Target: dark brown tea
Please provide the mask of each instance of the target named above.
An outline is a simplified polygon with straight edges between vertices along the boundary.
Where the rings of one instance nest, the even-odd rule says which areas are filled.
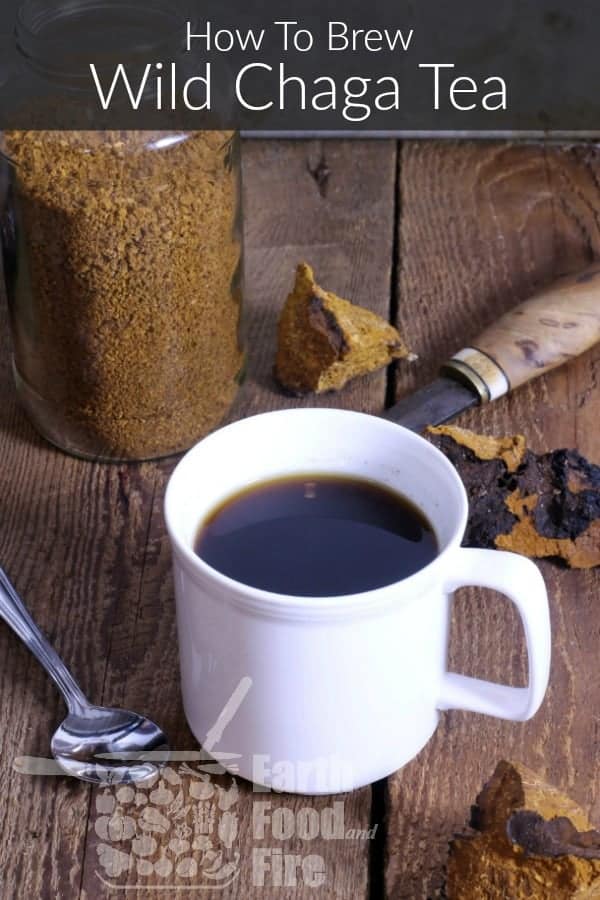
[[[300,475],[256,484],[233,496],[214,510],[200,528],[195,547],[197,554],[212,567],[241,583],[269,591],[299,596],[333,596],[369,591],[398,581],[426,566],[439,552],[433,528],[422,513],[399,494],[367,480],[324,475]]]

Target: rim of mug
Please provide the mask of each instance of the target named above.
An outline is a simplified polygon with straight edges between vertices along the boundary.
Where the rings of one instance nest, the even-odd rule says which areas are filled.
[[[398,590],[420,593],[419,581],[425,588],[447,557],[459,547],[466,528],[468,515],[468,499],[465,487],[454,467],[440,450],[420,435],[396,423],[378,416],[351,410],[322,407],[311,407],[270,411],[241,419],[217,429],[191,447],[180,460],[169,478],[164,501],[164,517],[173,552],[195,582],[214,582],[230,592],[230,599],[240,606],[268,612],[285,614],[296,610],[301,614],[314,613],[318,615],[333,611],[363,610],[368,612],[382,605],[398,601]],[[405,436],[426,448],[454,482],[462,499],[461,507],[457,511],[457,521],[450,538],[433,560],[409,576],[374,589],[351,594],[308,596],[278,593],[251,586],[227,576],[204,561],[178,531],[177,515],[173,508],[177,482],[186,475],[185,471],[206,443],[226,432],[233,431],[246,423],[292,415],[315,415],[334,418],[341,416],[364,419],[388,430],[399,429]]]

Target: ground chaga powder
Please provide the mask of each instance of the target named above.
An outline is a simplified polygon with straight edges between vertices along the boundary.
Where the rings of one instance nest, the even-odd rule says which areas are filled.
[[[2,227],[18,391],[36,427],[51,441],[73,452],[98,458],[151,458],[183,450],[219,423],[233,400],[242,363],[238,332],[240,307],[237,145],[230,132],[209,131],[181,135],[141,132],[13,132],[5,134],[5,150],[12,160],[13,201],[9,197]]]

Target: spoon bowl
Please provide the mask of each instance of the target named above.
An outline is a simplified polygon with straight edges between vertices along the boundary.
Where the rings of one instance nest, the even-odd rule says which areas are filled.
[[[154,776],[170,756],[166,735],[154,722],[132,711],[92,705],[88,700],[62,660],[37,626],[4,572],[0,567],[0,617],[4,619],[27,646],[49,674],[64,697],[69,714],[56,731],[51,742],[51,751],[61,769],[67,774],[88,782],[99,783],[137,782]]]
[[[59,765],[67,774],[92,783],[139,782],[153,777],[168,758],[169,747],[166,736],[154,722],[132,711],[106,707],[88,706],[84,714],[70,713],[56,731],[51,742],[51,752]]]

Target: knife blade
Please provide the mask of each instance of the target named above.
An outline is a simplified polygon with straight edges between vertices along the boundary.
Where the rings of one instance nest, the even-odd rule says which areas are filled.
[[[440,377],[430,384],[403,398],[384,413],[384,417],[415,431],[422,431],[429,425],[438,425],[479,404],[490,402],[581,354],[600,341],[600,261],[581,272],[564,276],[551,286],[512,309],[484,331],[472,344],[456,353],[440,370]]]
[[[421,432],[428,426],[442,424],[479,403],[479,396],[471,389],[448,377],[442,377],[408,395],[386,411],[384,417],[414,431]]]

